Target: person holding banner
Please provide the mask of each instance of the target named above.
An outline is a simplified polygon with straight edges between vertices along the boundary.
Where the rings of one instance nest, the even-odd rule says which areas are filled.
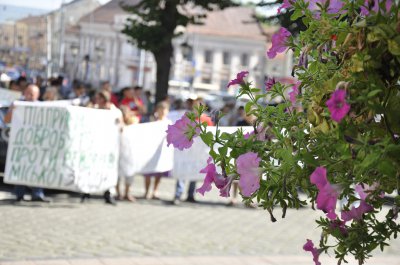
[[[95,105],[92,107],[99,109],[109,110],[115,112],[115,116],[118,123],[118,124],[122,125],[122,114],[120,110],[111,102],[111,93],[106,90],[103,89],[95,95]],[[116,203],[114,199],[111,195],[111,194],[110,190],[107,190],[104,194],[105,203],[115,205]]]
[[[26,87],[23,93],[24,99],[22,100],[27,101],[31,101],[33,102],[38,101],[40,94],[40,89],[35,85],[31,84]],[[45,197],[44,193],[42,188],[33,188],[32,186],[32,201],[49,202],[51,201]],[[24,198],[24,197],[26,190],[26,186],[16,185],[15,188],[16,201],[21,202]],[[13,105],[5,116],[4,119],[5,123],[10,123],[12,119],[12,114],[14,107]]]
[[[147,200],[151,182],[151,178],[154,177],[154,182],[153,191],[151,197],[151,199],[156,200],[160,199],[159,198],[157,194],[158,192],[158,187],[161,180],[161,177],[167,177],[170,175],[170,171],[165,171],[167,172],[155,172],[147,174],[144,174],[145,178],[145,193],[143,197]],[[167,117],[169,110],[169,104],[164,101],[160,101],[156,106],[154,115],[155,121],[168,121]]]
[[[179,178],[176,184],[176,187],[174,199],[172,203],[176,205],[180,203],[180,198],[185,188],[185,181]],[[186,201],[188,202],[195,203],[196,201],[194,197],[195,192],[196,188],[196,181],[190,181],[189,184],[188,195]],[[198,100],[188,99],[186,102],[187,106],[187,110],[192,111],[194,111],[196,106],[203,105],[204,105],[203,99],[201,98],[196,99]],[[212,126],[214,125],[211,119],[208,115],[203,113],[198,119],[201,123],[207,123],[208,126]]]
[[[123,89],[123,98],[120,103],[121,106],[128,106],[132,112],[136,115],[139,120],[141,121],[142,117],[142,115],[146,114],[146,108],[141,97],[142,89],[142,87],[138,86],[137,86],[133,88],[128,87],[128,88]]]

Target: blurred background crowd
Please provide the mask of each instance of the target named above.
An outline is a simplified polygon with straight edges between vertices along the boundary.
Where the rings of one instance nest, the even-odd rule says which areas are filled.
[[[67,87],[62,77],[46,80],[38,76],[32,79],[23,76],[1,85],[7,89],[21,94],[20,100],[42,102],[46,101],[69,100],[74,105],[78,106],[112,110],[117,111],[121,119],[121,125],[125,126],[159,120],[168,120],[172,122],[179,118],[187,111],[193,111],[195,106],[200,105],[207,106],[207,112],[200,117],[200,121],[205,122],[210,126],[214,125],[217,117],[223,116],[219,120],[219,126],[252,126],[252,116],[246,116],[243,105],[246,101],[239,101],[233,97],[224,98],[222,108],[215,108],[213,103],[193,94],[188,98],[178,98],[166,95],[163,100],[155,104],[153,94],[149,91],[144,91],[142,87],[138,86],[122,88],[118,93],[114,93],[109,81],[102,81],[99,89],[89,86],[76,79]],[[106,203],[115,204],[116,200],[136,201],[130,190],[133,180],[133,176],[122,176],[123,184],[118,183],[115,193],[108,191],[103,194]],[[145,192],[142,198],[149,199],[158,199],[158,187],[162,177],[169,177],[169,172],[157,172],[145,175]],[[10,125],[13,106],[2,106],[1,118],[3,130]],[[185,181],[178,180],[172,202],[179,205],[185,187]],[[32,188],[32,200],[48,202],[42,189]],[[191,202],[196,202],[195,197],[196,182],[192,181],[189,185],[188,194],[186,201]],[[18,201],[24,200],[25,187],[17,186],[14,192]],[[236,182],[233,186],[233,195],[230,205],[236,204],[237,188]],[[84,194],[81,198],[83,202],[90,195]],[[154,179],[153,187],[150,192],[151,180]]]

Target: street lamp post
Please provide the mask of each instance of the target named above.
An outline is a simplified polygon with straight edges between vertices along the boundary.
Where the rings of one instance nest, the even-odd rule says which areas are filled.
[[[84,78],[83,78],[85,82],[85,84],[88,80],[89,68],[90,57],[89,54],[86,54],[83,59],[85,63],[85,71]]]
[[[98,80],[97,80],[100,85],[101,79],[101,75],[102,61],[104,57],[105,49],[102,47],[97,47],[95,48],[96,62],[96,68],[97,76]]]
[[[77,66],[78,62],[77,63],[77,58],[79,51],[79,46],[75,44],[72,44],[70,48],[71,54],[73,59],[72,66],[73,64],[71,71],[72,69],[70,76],[71,76],[71,80],[74,80],[76,75],[77,70]]]
[[[183,57],[183,62],[184,66],[183,71],[185,75],[186,72],[186,62],[189,61],[190,63],[190,67],[193,67],[193,47],[186,41],[180,45]],[[189,78],[189,90],[192,94],[193,92],[193,83],[194,77],[192,71],[191,72]]]

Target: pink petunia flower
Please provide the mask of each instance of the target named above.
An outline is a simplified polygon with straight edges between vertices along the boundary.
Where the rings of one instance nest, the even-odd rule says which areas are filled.
[[[340,0],[330,0],[327,12],[328,14],[332,14],[341,13],[340,11],[341,11],[344,5],[344,2]]]
[[[291,33],[285,28],[281,27],[279,31],[272,36],[272,45],[270,49],[268,50],[267,55],[269,59],[271,59],[275,58],[278,53],[280,53],[284,52],[287,48],[286,44],[288,40],[289,36],[291,36]]]
[[[226,178],[220,174],[217,173],[215,164],[210,162],[212,162],[212,158],[210,156],[207,162],[207,166],[200,171],[200,173],[205,173],[206,175],[204,179],[203,184],[200,188],[196,189],[196,191],[204,196],[205,193],[210,191],[212,188],[212,184],[213,182],[218,189],[219,189],[221,198],[222,197],[228,197],[230,196],[230,192],[231,186],[233,179],[232,177],[228,177]]]
[[[297,101],[297,97],[299,94],[299,87],[301,83],[300,81],[299,81],[295,83],[292,88],[291,92],[288,93],[289,97],[289,101],[291,102],[293,108],[295,106]]]
[[[260,124],[257,128],[257,135],[255,139],[259,141],[265,141],[267,139],[266,135],[267,129],[268,128],[262,125],[264,124]],[[249,139],[251,135],[252,136],[255,135],[255,131],[251,131],[253,132],[247,132],[247,133],[243,135],[244,139]]]
[[[375,182],[370,186],[364,183],[358,184],[355,187],[355,191],[358,193],[361,200],[366,200],[367,197],[374,191],[379,187],[379,183]],[[379,196],[380,198],[384,198],[384,193],[382,192]]]
[[[326,174],[326,169],[323,167],[319,167],[311,174],[310,179],[311,183],[317,186],[318,190],[319,190],[316,201],[317,205],[317,208],[326,212],[328,219],[335,220],[337,216],[335,212],[336,206],[337,201],[339,194],[335,187],[331,185],[327,179]]]
[[[351,210],[347,211],[342,211],[341,214],[341,219],[346,222],[352,220],[357,220],[357,221],[362,219],[364,213],[370,212],[373,211],[374,208],[370,205],[365,202],[366,201],[361,200],[360,203],[360,205],[358,207],[352,206]]]
[[[278,8],[277,12],[279,13],[277,14],[281,14],[281,10],[283,9],[287,9],[293,6],[292,5],[289,1],[290,0],[283,0],[283,1],[282,5]]]
[[[201,129],[197,128],[196,128],[194,132],[194,135],[190,135],[191,128],[195,128],[196,126],[195,122],[193,122],[184,114],[183,116],[172,125],[168,125],[167,134],[167,147],[171,144],[176,148],[180,150],[186,149],[191,147],[193,143],[193,138],[199,135]]]
[[[247,71],[242,71],[238,73],[236,79],[231,80],[228,84],[227,87],[230,87],[232,85],[240,85],[244,83],[244,78],[250,73]]]
[[[352,206],[352,208],[348,211],[342,211],[341,215],[341,219],[346,222],[352,220],[361,220],[363,216],[363,214],[369,212],[373,211],[373,207],[367,203],[365,201],[370,194],[372,192],[380,185],[376,183],[374,183],[374,184],[370,186],[366,184],[360,184],[356,185],[355,190],[358,194],[360,198],[360,203],[358,207]],[[383,198],[384,193],[378,196]]]
[[[231,187],[233,181],[233,177],[231,176],[229,176],[226,178],[221,175],[217,174],[215,182],[218,189],[219,189],[220,195],[222,197],[230,197],[230,193]],[[217,184],[218,181],[218,186]]]
[[[254,135],[254,130],[253,132],[249,133],[251,132],[247,132],[247,133],[243,135],[244,139],[249,139],[250,137],[250,136]]]
[[[347,114],[350,110],[350,105],[346,102],[345,97],[346,99],[346,90],[340,89],[338,89],[332,93],[331,97],[326,103],[327,106],[331,114],[331,118],[335,121],[339,123]]]
[[[317,3],[321,5],[321,6],[325,6],[327,1],[328,0],[305,0],[305,3],[308,3],[308,9],[313,12],[314,12],[314,17],[318,19],[320,18],[321,12],[320,8],[317,4]],[[330,0],[326,12],[329,14],[335,14],[339,13],[340,14],[345,12],[345,10],[342,10],[343,6],[344,6],[344,2],[340,0]]]
[[[321,263],[319,261],[319,254],[318,249],[314,247],[314,242],[313,244],[312,240],[307,239],[307,241],[303,247],[304,250],[307,251],[311,252],[311,253],[313,256],[313,260],[315,264],[316,265],[321,265]]]
[[[214,163],[211,163],[212,159],[210,156],[209,159],[207,161],[207,166],[200,171],[200,173],[205,173],[206,175],[204,179],[203,185],[200,188],[196,189],[196,191],[204,196],[205,193],[210,191],[212,188],[212,184],[214,181],[216,174],[217,176],[216,167]]]
[[[345,224],[345,221],[344,221],[337,219],[336,220],[332,220],[330,223],[329,228],[333,230],[338,229],[342,235],[346,236],[348,235],[348,231]]]
[[[248,152],[239,156],[236,161],[237,169],[238,174],[240,175],[239,186],[241,189],[243,196],[250,197],[253,193],[259,189],[260,185],[260,178],[261,172],[259,166],[261,159],[259,158],[257,153],[252,152]]]
[[[265,81],[265,85],[266,91],[270,91],[272,88],[272,86],[276,84],[276,82],[274,78],[269,78]]]
[[[369,5],[369,0],[365,0],[364,3],[364,5],[360,8],[361,12],[362,15],[366,16],[370,14],[370,11],[373,11],[374,13],[378,13],[380,9],[380,8],[379,4],[383,1],[375,0],[374,0],[372,6],[370,10]],[[384,14],[387,12],[389,12],[393,3],[393,1],[391,0],[386,0],[385,5],[385,10],[381,10]]]

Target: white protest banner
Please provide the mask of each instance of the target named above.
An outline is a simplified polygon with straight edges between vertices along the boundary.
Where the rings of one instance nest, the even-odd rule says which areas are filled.
[[[174,162],[172,174],[174,178],[186,180],[203,180],[205,175],[199,172],[207,165],[207,161],[210,156],[209,154],[210,148],[202,141],[200,137],[196,137],[192,146],[188,149],[181,151],[175,148],[174,155]],[[220,132],[232,133],[236,132],[240,128],[242,128],[244,133],[250,132],[254,131],[252,127],[219,127]],[[213,126],[208,126],[206,130],[215,134],[217,128]]]
[[[167,147],[166,138],[166,132],[169,122],[165,121],[159,121],[155,122],[152,122],[127,126],[123,130],[121,137],[120,164],[120,175],[122,176],[129,177],[138,174],[154,173],[159,172],[164,172],[172,170],[173,162],[173,157],[174,151],[172,147],[173,146]]]
[[[193,145],[188,149],[181,150],[177,149],[174,150],[174,163],[172,172],[172,176],[175,178],[185,180],[197,180],[204,179],[204,174],[201,174],[200,171],[202,169],[207,165],[207,161],[209,154],[210,148],[202,141],[200,137],[196,137],[193,141]]]
[[[10,139],[8,149],[4,182],[31,186],[67,190],[80,191],[86,193],[105,191],[116,184],[118,176],[119,134],[119,127],[116,123],[116,114],[112,111],[69,106],[60,106],[43,104],[39,102],[16,102],[12,120]]]
[[[0,107],[7,107],[11,105],[14,101],[20,99],[21,97],[21,92],[14,91],[2,88],[0,88]]]

